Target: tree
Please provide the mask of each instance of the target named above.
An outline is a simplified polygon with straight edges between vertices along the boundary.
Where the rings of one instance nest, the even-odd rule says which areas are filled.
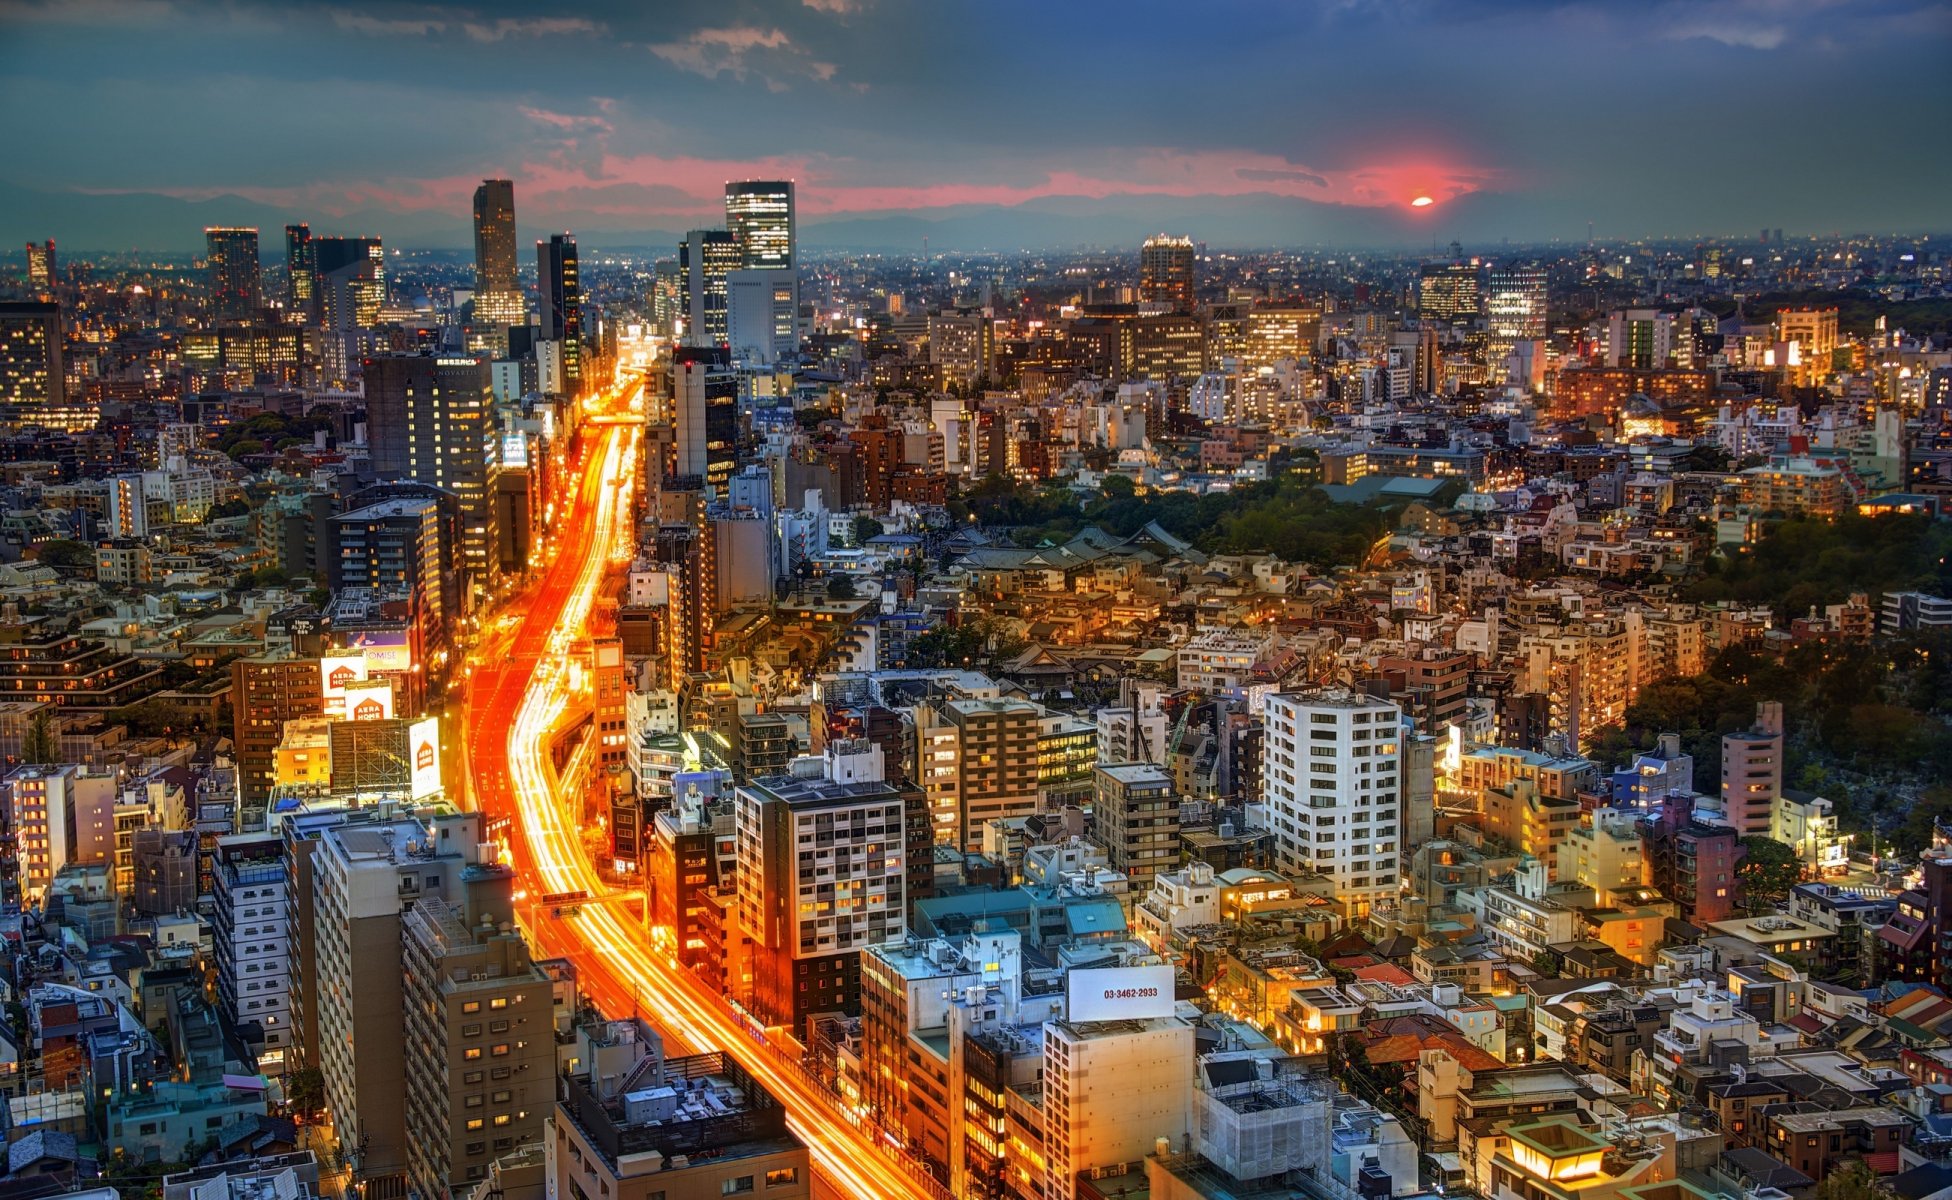
[[[251,508],[249,502],[242,498],[233,498],[214,505],[206,514],[206,521],[219,520],[249,515]]]
[[[838,574],[829,578],[826,588],[826,594],[830,600],[852,600],[858,598],[858,590],[854,580],[846,575]]]
[[[228,452],[233,461],[237,461],[249,456],[263,453],[266,449],[266,445],[263,441],[253,438],[243,438],[232,444]]]
[[[1892,1200],[1893,1194],[1862,1159],[1852,1158],[1828,1172],[1815,1189],[1815,1200]]]
[[[1107,499],[1114,500],[1132,498],[1137,492],[1136,484],[1129,476],[1114,474],[1106,476],[1101,482],[1100,490]]]
[[[287,1083],[286,1096],[286,1105],[291,1112],[309,1117],[319,1112],[324,1106],[325,1100],[322,1073],[317,1067],[305,1067],[293,1072]]]
[[[873,517],[862,515],[854,518],[852,525],[852,538],[855,546],[864,546],[869,541],[885,532],[885,526]]]
[[[1564,965],[1561,956],[1550,949],[1542,949],[1531,957],[1529,965],[1543,976],[1556,977],[1563,973]]]
[[[58,746],[52,730],[51,715],[46,708],[36,713],[24,738],[22,756],[24,762],[30,765],[53,765],[58,759]]]
[[[37,562],[58,569],[76,569],[94,566],[95,552],[83,543],[68,539],[55,539],[37,544]]]
[[[1751,913],[1767,912],[1788,899],[1791,889],[1801,877],[1801,866],[1791,846],[1758,834],[1742,838],[1746,856],[1737,868],[1736,877],[1745,902]]]

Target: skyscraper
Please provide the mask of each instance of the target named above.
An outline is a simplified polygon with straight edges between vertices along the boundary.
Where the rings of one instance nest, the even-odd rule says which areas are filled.
[[[208,227],[206,231],[207,258],[212,317],[221,320],[250,320],[262,307],[261,272],[257,229],[244,227]]]
[[[564,233],[536,242],[536,253],[542,338],[558,343],[562,366],[563,391],[572,396],[580,391],[583,325],[577,244],[572,234]]]
[[[1140,260],[1140,297],[1142,301],[1165,302],[1182,309],[1193,307],[1195,290],[1195,248],[1191,238],[1167,236],[1163,233],[1146,239],[1142,246]]]
[[[1547,330],[1547,275],[1542,267],[1511,265],[1490,271],[1484,295],[1484,309],[1487,320],[1486,360],[1496,376],[1514,347],[1521,343],[1543,341]]]
[[[61,310],[57,303],[38,301],[0,302],[0,405],[8,408],[7,420],[23,423],[50,423],[39,418],[66,411]]]
[[[516,230],[512,181],[504,179],[483,180],[474,193],[475,284],[474,315],[476,324],[499,328],[523,323],[526,308],[517,279]]]
[[[676,479],[701,479],[722,495],[736,466],[738,382],[722,349],[680,349],[674,353],[670,374],[673,391],[669,408],[674,426],[675,455],[673,475]]]
[[[727,338],[727,274],[742,266],[742,252],[733,234],[723,230],[692,230],[681,245],[679,263],[684,302],[684,342],[693,346],[723,346]]]
[[[56,248],[54,239],[47,239],[43,245],[30,242],[25,243],[27,268],[27,284],[32,289],[46,290],[53,287],[57,277]]]
[[[1475,260],[1424,264],[1419,270],[1418,316],[1435,321],[1470,321],[1479,314],[1479,266]]]
[[[481,585],[493,579],[500,556],[494,496],[500,466],[488,366],[471,358],[416,355],[387,355],[365,360],[364,367],[369,439],[373,469],[383,479],[409,479],[450,491],[458,498],[461,521],[459,562],[453,565]]]
[[[317,260],[309,226],[303,223],[286,225],[285,232],[287,263],[287,304],[292,316],[309,322],[315,318],[318,298]]]
[[[744,181],[727,183],[725,194],[727,230],[741,251],[738,266],[748,269],[782,269],[795,267],[797,262],[793,183],[789,181]]]

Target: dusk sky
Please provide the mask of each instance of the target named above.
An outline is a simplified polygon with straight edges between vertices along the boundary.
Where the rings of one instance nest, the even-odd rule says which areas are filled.
[[[938,245],[1114,241],[1165,223],[1214,244],[1584,239],[1588,222],[1605,235],[1952,230],[1952,164],[1944,132],[1952,106],[1952,5],[1911,0],[1712,0],[1558,4],[1503,0],[1330,0],[1251,4],[742,0],[577,6],[402,4],[279,5],[191,0],[0,0],[0,99],[15,134],[0,170],[0,226],[10,243],[50,235],[79,246],[138,246],[180,223],[188,246],[207,219],[308,219],[320,231],[357,227],[411,243],[463,245],[471,190],[484,175],[513,177],[523,229],[564,228],[613,244],[718,221],[727,178],[794,177],[808,243],[901,241],[936,228]]]

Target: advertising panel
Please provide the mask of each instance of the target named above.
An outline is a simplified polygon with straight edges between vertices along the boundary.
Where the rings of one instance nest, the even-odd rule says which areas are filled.
[[[420,800],[442,791],[441,766],[441,743],[438,719],[430,717],[413,723],[408,729],[408,752],[410,760],[410,799]]]
[[[382,679],[371,679],[347,685],[345,691],[345,714],[348,719],[358,721],[384,720],[394,717],[394,695],[391,681]]]
[[[1072,1022],[1136,1020],[1170,1016],[1174,1013],[1174,972],[1170,964],[1113,968],[1074,968],[1067,975],[1068,1019]]]
[[[365,680],[368,676],[367,662],[363,655],[329,655],[320,658],[321,690],[328,713],[341,710],[347,685]]]
[[[368,672],[407,672],[413,668],[411,647],[407,631],[403,629],[375,629],[350,632],[346,636],[346,648],[363,655]]]

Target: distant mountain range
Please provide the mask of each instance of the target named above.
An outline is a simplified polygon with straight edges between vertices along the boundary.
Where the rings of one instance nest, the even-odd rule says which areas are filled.
[[[802,218],[801,241],[805,250],[920,251],[925,241],[930,251],[1013,251],[1133,246],[1149,234],[1163,231],[1190,235],[1214,248],[1285,246],[1409,250],[1442,247],[1455,239],[1477,253],[1505,243],[1528,246],[1585,241],[1585,220],[1570,222],[1547,200],[1481,192],[1423,212],[1324,204],[1276,197],[1052,197],[1014,206],[968,206],[936,210]],[[467,250],[473,242],[469,215],[368,210],[337,217],[289,211],[232,194],[191,201],[153,193],[96,194],[45,191],[0,183],[0,254],[29,239],[54,238],[70,253],[138,250],[172,255],[201,252],[205,225],[254,225],[262,230],[261,251],[268,262],[282,257],[282,225],[308,221],[316,234],[377,234],[397,248]],[[570,228],[588,248],[675,252],[682,230],[629,227],[613,215],[553,210],[532,227],[524,220],[523,238]],[[523,209],[518,182],[517,214],[533,215]]]

